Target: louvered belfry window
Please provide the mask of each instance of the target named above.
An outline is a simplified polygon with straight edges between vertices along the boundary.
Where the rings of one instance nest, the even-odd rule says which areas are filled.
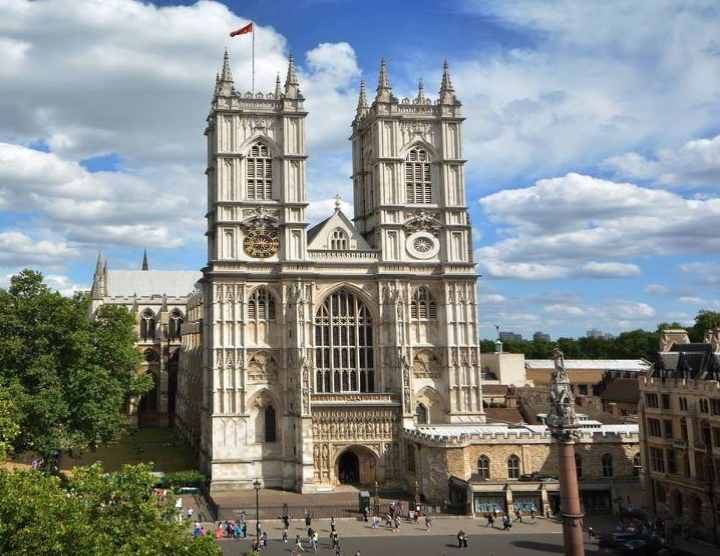
[[[273,297],[265,288],[257,288],[252,294],[248,302],[248,320],[267,321],[271,321],[275,320],[275,306]]]
[[[251,200],[270,200],[272,197],[272,160],[267,146],[263,143],[258,141],[251,146],[247,159],[247,198]]]
[[[433,320],[437,319],[437,306],[428,289],[424,287],[420,287],[415,292],[412,299],[410,308],[411,318],[414,320]]]
[[[407,202],[411,204],[432,204],[432,194],[431,169],[429,156],[426,150],[421,148],[412,148],[407,156],[405,163],[405,178]]]

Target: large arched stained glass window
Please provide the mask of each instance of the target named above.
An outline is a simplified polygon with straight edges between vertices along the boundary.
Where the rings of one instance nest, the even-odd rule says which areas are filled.
[[[316,375],[315,388],[316,392],[371,392],[375,391],[372,322],[368,309],[356,296],[346,290],[339,290],[328,297],[319,309],[315,318]]]

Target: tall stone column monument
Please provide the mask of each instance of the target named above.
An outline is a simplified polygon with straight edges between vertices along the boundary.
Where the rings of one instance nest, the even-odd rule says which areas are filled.
[[[582,522],[584,515],[581,510],[575,459],[575,451],[574,447],[579,428],[576,416],[574,398],[568,374],[565,368],[563,353],[556,347],[553,353],[555,367],[550,388],[550,409],[547,419],[547,424],[557,445],[560,471],[561,507],[565,552],[566,556],[584,556],[584,548]]]

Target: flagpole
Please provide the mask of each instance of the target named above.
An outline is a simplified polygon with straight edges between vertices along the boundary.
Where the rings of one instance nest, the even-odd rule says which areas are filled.
[[[253,22],[252,35],[252,93],[254,97],[255,81],[255,27]]]

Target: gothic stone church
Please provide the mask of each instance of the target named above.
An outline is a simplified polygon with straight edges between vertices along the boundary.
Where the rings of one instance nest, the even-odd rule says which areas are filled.
[[[158,385],[152,407],[172,413],[172,421],[197,449],[202,469],[211,477],[211,492],[249,488],[257,478],[267,486],[307,492],[328,491],[343,483],[408,486],[408,469],[414,469],[416,431],[436,427],[458,431],[484,422],[480,376],[475,269],[472,258],[471,228],[465,199],[462,133],[463,114],[445,65],[438,99],[427,98],[421,85],[416,98],[399,100],[393,93],[385,63],[381,64],[375,98],[370,103],[362,82],[352,128],[354,218],[347,218],[338,205],[332,215],[311,228],[306,219],[306,110],[292,57],[284,86],[270,93],[241,93],[235,90],[227,52],[207,120],[207,264],[200,275],[167,273],[168,283],[154,270],[112,272],[99,260],[93,287],[95,303],[123,303],[137,312],[141,346]],[[176,353],[176,367],[166,363]]]

